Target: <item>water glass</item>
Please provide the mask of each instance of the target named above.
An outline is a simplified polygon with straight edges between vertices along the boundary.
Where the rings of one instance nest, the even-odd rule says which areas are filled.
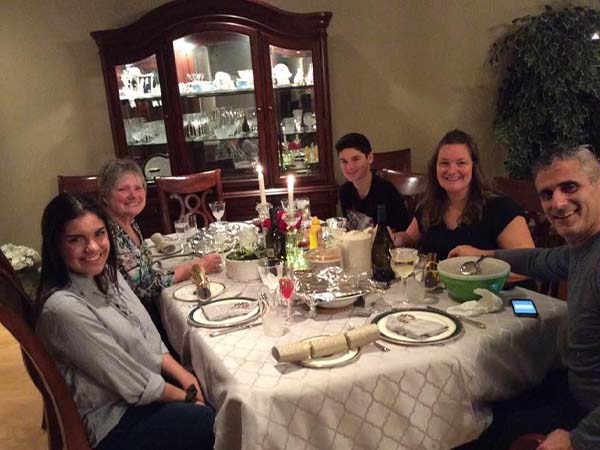
[[[179,242],[181,246],[185,249],[187,248],[187,240],[189,229],[189,224],[188,219],[189,218],[185,217],[181,220],[174,222],[174,226],[178,242]]]
[[[188,222],[188,232],[187,239],[190,244],[191,244],[196,237],[198,233],[197,222],[197,218],[195,214],[190,214],[187,216]]]
[[[276,337],[281,336],[285,333],[284,322],[284,314],[282,305],[277,295],[275,294],[268,294],[268,301],[262,317],[264,335],[271,337]]]
[[[406,288],[405,286],[406,297],[409,303],[416,304],[420,304],[424,303],[425,297],[425,287],[423,283],[418,281],[416,278],[411,278],[406,281]]]

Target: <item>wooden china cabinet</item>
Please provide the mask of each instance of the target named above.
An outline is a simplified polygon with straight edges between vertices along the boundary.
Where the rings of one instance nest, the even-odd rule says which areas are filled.
[[[119,29],[91,32],[100,50],[116,156],[134,158],[143,168],[149,183],[148,206],[140,218],[145,234],[159,229],[158,207],[152,181],[156,175],[185,174],[221,168],[226,204],[226,217],[231,221],[256,216],[255,206],[259,198],[256,163],[263,165],[268,202],[278,205],[286,192],[286,176],[291,173],[296,176],[296,196],[310,197],[312,214],[327,217],[335,215],[337,192],[333,171],[326,37],[326,29],[331,18],[330,12],[300,14],[283,11],[260,1],[240,0],[182,0],[170,2],[148,13],[132,24]]]

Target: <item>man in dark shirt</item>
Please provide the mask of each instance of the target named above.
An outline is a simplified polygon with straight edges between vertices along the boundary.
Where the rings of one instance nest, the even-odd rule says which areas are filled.
[[[342,185],[339,192],[341,206],[344,216],[348,217],[350,211],[359,212],[373,219],[373,223],[377,225],[377,204],[385,204],[387,212],[387,223],[394,232],[405,230],[410,222],[410,218],[405,206],[403,199],[394,186],[389,182],[372,173],[371,168],[373,157],[371,146],[368,140],[364,135],[357,133],[349,133],[340,138],[335,146],[338,153],[341,168],[347,182]]]

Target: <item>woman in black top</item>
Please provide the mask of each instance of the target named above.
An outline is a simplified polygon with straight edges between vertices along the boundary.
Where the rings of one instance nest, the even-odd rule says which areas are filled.
[[[396,246],[419,247],[422,252],[436,252],[439,259],[446,259],[458,245],[468,245],[480,249],[511,248],[525,248],[535,246],[522,211],[510,198],[495,195],[487,186],[479,164],[479,153],[475,142],[468,134],[460,130],[452,130],[443,137],[428,164],[428,187],[425,197],[418,207],[414,218],[406,231],[394,234],[394,242]]]

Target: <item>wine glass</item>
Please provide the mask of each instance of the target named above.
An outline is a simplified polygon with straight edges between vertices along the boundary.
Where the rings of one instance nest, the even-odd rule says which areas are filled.
[[[289,269],[279,280],[279,287],[280,293],[283,299],[287,304],[287,309],[286,322],[290,323],[292,319],[292,300],[294,293],[296,289],[296,281],[293,276],[291,269]]]
[[[404,289],[403,290],[402,303],[408,303],[408,298],[406,294],[407,279],[414,274],[415,267],[419,260],[417,249],[405,248],[399,247],[401,248],[396,248],[390,249],[391,261],[391,267],[395,274],[402,280]]]
[[[214,201],[209,203],[209,206],[213,215],[216,219],[218,224],[220,224],[221,220],[224,215],[225,209],[225,202],[223,201]]]
[[[264,286],[267,287],[271,294],[274,295],[279,285],[279,281],[283,274],[283,263],[275,259],[265,258],[258,261],[257,265],[260,278]]]
[[[332,236],[335,241],[341,241],[346,230],[346,226],[347,220],[345,217],[334,217],[326,220],[330,235]]]

